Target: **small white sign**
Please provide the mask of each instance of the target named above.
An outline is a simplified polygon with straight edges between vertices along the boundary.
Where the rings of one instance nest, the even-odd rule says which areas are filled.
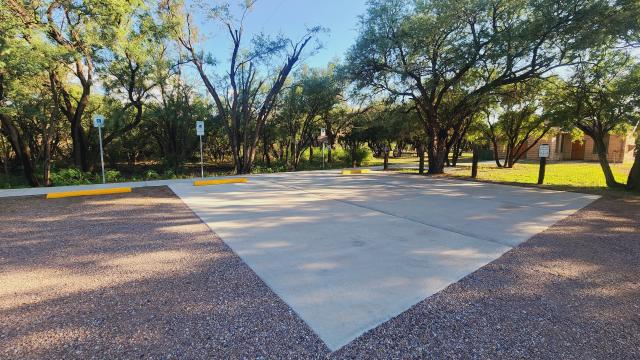
[[[539,157],[542,158],[544,157],[545,158],[549,157],[550,153],[550,146],[547,144],[541,144],[539,147]]]
[[[325,128],[321,128],[320,131],[320,137],[325,137],[326,135],[326,130]]]
[[[105,123],[105,117],[102,115],[95,115],[93,118],[93,123],[94,127],[99,128],[103,128]]]
[[[198,136],[203,136],[204,134],[204,121],[196,121],[196,132]]]

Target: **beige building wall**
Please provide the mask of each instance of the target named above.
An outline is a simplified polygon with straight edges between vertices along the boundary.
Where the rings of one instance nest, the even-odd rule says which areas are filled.
[[[527,160],[539,160],[539,147],[543,144],[548,144],[550,147],[550,155],[548,159],[549,161],[568,160],[571,158],[571,137],[567,134],[559,134],[557,135],[546,135],[527,152],[526,157]]]
[[[548,144],[550,147],[550,154],[549,161],[555,161],[572,160],[572,147],[574,146],[570,134],[564,133],[565,134],[547,135],[544,137],[525,154],[522,159],[527,160],[538,161],[539,148],[541,144]],[[631,132],[625,136],[614,134],[609,135],[607,140],[609,143],[607,157],[611,163],[634,162],[634,155],[636,138]],[[594,141],[589,137],[585,135],[583,139],[584,151],[584,161],[598,161],[598,156],[594,149]],[[503,143],[498,143],[498,152],[501,159],[504,159],[506,147]]]
[[[625,136],[614,134],[610,134],[605,140],[606,143],[608,140],[607,157],[609,162],[614,163],[632,162],[634,158],[635,142],[634,134],[630,133]],[[584,137],[585,149],[585,161],[599,161],[598,156],[594,148],[595,144],[591,138],[587,136]]]
[[[625,143],[625,150],[623,158],[623,162],[626,163],[630,163],[634,161],[635,159],[636,142],[637,140],[635,134],[631,132],[630,131],[627,135]]]

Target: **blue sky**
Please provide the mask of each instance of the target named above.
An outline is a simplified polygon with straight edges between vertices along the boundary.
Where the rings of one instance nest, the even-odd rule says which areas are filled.
[[[293,39],[297,39],[304,35],[306,28],[318,25],[329,29],[328,33],[321,34],[320,38],[323,48],[315,55],[307,59],[306,63],[313,67],[323,67],[329,62],[336,58],[343,58],[347,50],[354,42],[357,35],[358,17],[366,12],[366,0],[258,0],[254,8],[247,16],[245,20],[245,32],[244,45],[249,46],[252,35],[261,32],[271,35],[282,34]],[[211,26],[212,22],[207,22],[208,26],[198,25],[201,34],[205,36],[206,40],[202,45],[205,51],[211,52],[219,62],[226,62],[230,54],[229,50],[230,42],[228,34],[219,28]],[[239,1],[231,0],[231,9],[237,12]]]

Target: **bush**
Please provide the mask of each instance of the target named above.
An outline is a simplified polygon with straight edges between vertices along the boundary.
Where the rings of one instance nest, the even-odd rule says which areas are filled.
[[[91,173],[85,173],[76,168],[67,168],[51,172],[51,179],[52,183],[56,186],[65,185],[75,185],[90,184],[93,177]]]
[[[370,161],[373,158],[371,150],[367,147],[361,146],[356,151],[356,157],[355,159],[358,166]],[[337,159],[340,161],[351,165],[351,152],[347,149],[341,150],[340,152],[334,153]]]
[[[289,171],[289,170],[286,165],[280,164],[274,164],[270,167],[269,167],[261,165],[254,165],[252,169],[252,173],[272,173]]]
[[[156,180],[161,178],[159,174],[155,171],[153,170],[147,170],[144,174],[144,179],[147,180]]]
[[[172,170],[167,170],[164,175],[166,179],[176,179],[177,177],[174,171]]]
[[[106,171],[105,172],[105,179],[107,183],[111,183],[118,182],[122,180],[120,172],[116,170],[108,170]],[[102,175],[98,175],[99,178]]]

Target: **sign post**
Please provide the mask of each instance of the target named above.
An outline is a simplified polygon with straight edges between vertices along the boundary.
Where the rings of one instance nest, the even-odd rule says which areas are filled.
[[[104,127],[105,121],[105,117],[102,115],[95,115],[93,119],[93,123],[94,127],[98,128],[99,136],[99,144],[101,164],[102,174],[102,184],[106,183],[104,163],[103,148],[102,137],[102,133],[101,129]]]
[[[196,132],[199,137],[200,145],[201,165],[201,178],[204,178],[203,161],[203,152],[202,137],[204,134],[204,121],[196,121]]]
[[[539,170],[538,185],[543,184],[545,174],[546,162],[548,156],[549,158],[550,152],[550,148],[548,144],[541,144],[539,148],[540,167]]]

